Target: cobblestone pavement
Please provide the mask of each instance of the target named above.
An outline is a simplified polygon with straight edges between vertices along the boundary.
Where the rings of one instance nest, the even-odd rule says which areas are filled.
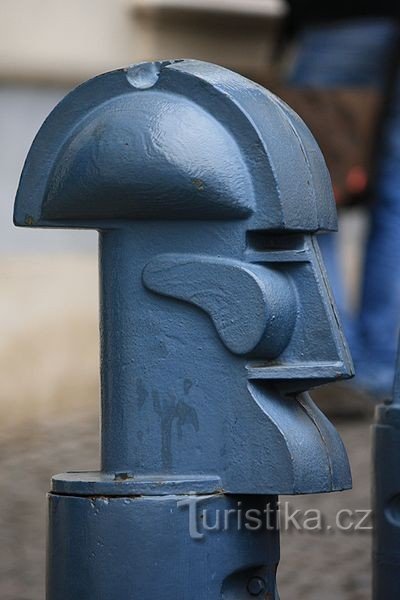
[[[282,532],[281,563],[279,570],[279,586],[282,600],[291,600],[298,598],[309,600],[366,600],[370,599],[371,573],[370,557],[371,547],[371,531],[367,529],[343,531],[335,526],[337,514],[340,522],[346,527],[351,523],[347,518],[350,513],[339,513],[344,510],[351,510],[355,524],[359,523],[364,513],[355,511],[368,511],[370,507],[370,423],[366,420],[337,423],[349,454],[353,478],[353,490],[345,492],[312,496],[292,497],[288,499],[291,507],[300,509],[304,516],[306,510],[312,508],[319,509],[323,516],[323,522],[332,529],[319,531],[296,531],[292,528],[287,532]],[[369,518],[365,525],[370,527],[371,523]]]
[[[97,468],[98,440],[96,412],[90,411],[78,418],[54,417],[47,422],[34,425],[12,437],[4,435],[0,450],[0,470],[3,489],[0,498],[0,529],[2,533],[2,544],[0,568],[0,597],[4,600],[40,600],[44,597],[43,582],[46,507],[45,496],[51,474],[70,469]],[[289,532],[282,532],[282,555],[279,570],[279,587],[282,600],[301,598],[307,600],[365,600],[369,598],[370,580],[370,532],[345,532],[334,530],[321,532],[297,531],[293,527]],[[341,423],[340,428],[350,454],[354,479],[354,489],[350,492],[309,497],[282,498],[281,502],[288,501],[291,515],[297,507],[303,512],[311,508],[321,510],[325,522],[334,525],[336,513],[342,509],[360,510],[369,508],[369,437],[368,422]]]

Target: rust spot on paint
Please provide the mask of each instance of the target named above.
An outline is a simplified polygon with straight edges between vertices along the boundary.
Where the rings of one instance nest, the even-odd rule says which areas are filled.
[[[33,217],[30,215],[26,215],[24,220],[24,224],[28,226],[33,226],[35,222]]]
[[[205,187],[204,181],[203,180],[198,178],[194,178],[193,180],[192,178],[192,184],[200,191],[204,191]]]

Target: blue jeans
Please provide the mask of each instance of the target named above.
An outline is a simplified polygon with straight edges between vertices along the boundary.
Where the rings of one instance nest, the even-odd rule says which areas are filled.
[[[374,393],[386,395],[391,391],[394,373],[397,342],[400,323],[400,74],[395,83],[396,89],[386,117],[381,146],[378,153],[379,161],[375,189],[375,201],[370,210],[370,228],[365,255],[360,306],[357,315],[350,315],[345,304],[342,277],[336,246],[335,234],[320,235],[320,244],[356,367],[356,383]],[[334,23],[314,25],[304,29],[299,37],[299,49],[289,81],[291,85],[315,87],[374,87],[381,90],[386,83],[390,61],[399,37],[399,26],[390,19],[368,19],[364,18]]]

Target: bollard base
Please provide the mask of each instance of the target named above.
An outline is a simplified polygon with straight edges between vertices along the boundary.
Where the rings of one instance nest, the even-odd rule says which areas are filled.
[[[49,493],[49,520],[47,586],[47,600],[151,600],[159,597],[165,600],[212,600],[222,598],[229,600],[243,600],[257,597],[270,600],[277,600],[275,573],[279,558],[279,533],[275,523],[277,496],[230,496],[222,494],[119,497],[61,495]]]

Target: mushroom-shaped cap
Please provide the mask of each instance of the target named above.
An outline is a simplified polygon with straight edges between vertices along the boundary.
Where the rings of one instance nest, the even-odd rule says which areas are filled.
[[[336,215],[329,176],[321,153],[312,135],[296,114],[278,98],[258,85],[221,67],[197,61],[184,60],[141,64],[101,75],[75,89],[54,109],[41,128],[28,154],[17,194],[14,217],[16,225],[107,228],[111,221],[115,227],[121,219],[249,219],[249,228],[294,231],[334,230],[336,226]]]

